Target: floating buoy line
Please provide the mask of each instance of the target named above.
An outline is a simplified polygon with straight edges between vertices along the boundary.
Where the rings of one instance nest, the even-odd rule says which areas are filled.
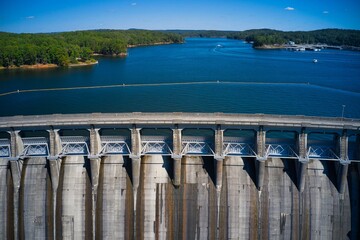
[[[217,80],[217,81],[192,82],[176,82],[170,83],[172,82],[162,83],[144,83],[124,84],[126,83],[118,84],[107,85],[89,86],[63,87],[55,88],[47,88],[25,89],[17,89],[17,90],[0,93],[0,97],[15,94],[35,92],[39,92],[62,91],[80,90],[93,89],[115,88],[134,87],[147,87],[166,86],[189,85],[221,84],[244,85],[310,85],[310,83],[306,82],[297,83],[291,82],[288,83],[284,82],[240,82],[222,81]]]

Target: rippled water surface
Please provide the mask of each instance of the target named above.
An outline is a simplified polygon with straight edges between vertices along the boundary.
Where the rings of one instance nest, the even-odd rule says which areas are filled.
[[[0,116],[15,115],[65,113],[108,112],[216,112],[290,114],[330,116],[341,116],[344,104],[346,117],[360,118],[360,52],[333,50],[323,50],[319,52],[292,52],[284,50],[253,50],[251,46],[241,41],[222,39],[204,39],[190,38],[184,44],[131,48],[127,58],[101,57],[97,66],[70,68],[62,68],[46,70],[0,70],[0,93],[21,90],[17,93],[0,96]],[[117,85],[105,88],[53,90],[59,88],[98,86],[107,86]],[[22,92],[23,89],[51,89],[43,91]],[[313,63],[313,59],[317,59],[318,63]]]

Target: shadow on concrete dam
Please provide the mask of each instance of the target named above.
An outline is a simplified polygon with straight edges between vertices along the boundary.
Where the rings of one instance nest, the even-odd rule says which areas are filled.
[[[54,231],[57,239],[287,239],[359,239],[359,204],[360,187],[359,183],[360,167],[358,163],[350,163],[347,179],[347,188],[342,196],[337,189],[338,162],[312,160],[308,165],[305,188],[302,193],[298,189],[296,170],[296,160],[275,158],[270,158],[266,161],[263,187],[259,192],[256,182],[256,162],[254,158],[226,157],[223,163],[222,187],[215,187],[216,161],[211,157],[183,156],[181,163],[181,184],[177,188],[172,184],[173,172],[173,160],[169,157],[150,155],[141,157],[139,185],[135,195],[133,191],[131,159],[118,155],[102,157],[100,166],[97,191],[93,190],[89,159],[81,156],[66,156],[61,161],[58,187],[55,193],[52,192],[48,161],[40,156],[23,159],[19,191],[14,187],[8,160],[0,159],[0,239],[14,239],[14,228],[20,239],[53,239]],[[14,204],[14,199],[19,196],[19,204]],[[17,205],[19,214],[15,215]]]

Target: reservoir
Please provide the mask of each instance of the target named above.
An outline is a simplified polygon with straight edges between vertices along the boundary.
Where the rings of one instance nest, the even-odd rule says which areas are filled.
[[[249,44],[236,40],[222,39],[189,38],[182,44],[129,48],[127,58],[109,57],[98,57],[99,64],[94,66],[50,69],[44,70],[0,70],[0,94],[19,90],[19,93],[0,95],[0,116],[67,113],[114,112],[210,112],[284,114],[339,117],[360,118],[360,52],[324,49],[318,52],[307,51],[303,52],[295,52],[283,50],[256,50]]]

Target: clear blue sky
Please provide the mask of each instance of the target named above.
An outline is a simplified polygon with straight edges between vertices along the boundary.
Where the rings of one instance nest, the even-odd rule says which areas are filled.
[[[187,29],[242,30],[257,28],[269,28],[281,30],[312,30],[326,28],[360,29],[360,0],[233,0],[120,0],[105,0],[101,1],[89,0],[0,0],[0,31],[15,32],[53,32],[92,29],[126,29],[130,28],[153,29]]]

